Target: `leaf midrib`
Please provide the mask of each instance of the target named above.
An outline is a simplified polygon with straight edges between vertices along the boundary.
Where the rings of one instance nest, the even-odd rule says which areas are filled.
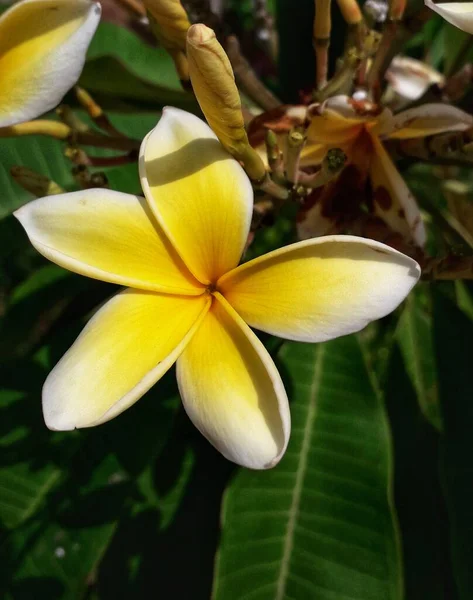
[[[303,432],[303,436],[298,467],[296,473],[296,478],[291,503],[289,510],[289,518],[287,526],[280,572],[277,581],[275,600],[283,600],[285,593],[289,572],[289,567],[294,541],[294,535],[296,524],[299,514],[300,502],[307,468],[308,456],[311,445],[311,441],[313,432],[313,426],[317,413],[317,408],[316,399],[320,386],[323,371],[322,367],[324,354],[325,350],[323,345],[319,345],[316,356],[313,379],[311,383],[309,397],[306,422]]]

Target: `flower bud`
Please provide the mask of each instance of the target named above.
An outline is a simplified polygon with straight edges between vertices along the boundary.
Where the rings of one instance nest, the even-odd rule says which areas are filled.
[[[264,164],[255,150],[250,146],[244,124],[239,93],[236,85],[232,67],[227,55],[217,39],[213,30],[201,24],[191,26],[187,35],[187,54],[190,76],[193,88],[201,108],[210,126],[229,153],[242,162],[251,179],[259,181],[265,177],[266,171]]]
[[[173,59],[179,76],[182,81],[189,81],[187,61],[185,54],[186,46],[186,37],[190,24],[187,14],[180,1],[181,0],[143,0],[150,17],[150,23],[152,30],[158,41],[168,52]]]
[[[47,177],[32,170],[26,167],[20,166],[12,166],[10,172],[10,173],[14,180],[24,189],[39,198],[40,197],[64,193],[64,190],[56,183]]]
[[[145,5],[155,22],[155,27],[154,31],[161,45],[168,51],[175,51],[179,50],[185,52],[186,46],[186,36],[190,23],[186,12],[179,0],[144,0]]]

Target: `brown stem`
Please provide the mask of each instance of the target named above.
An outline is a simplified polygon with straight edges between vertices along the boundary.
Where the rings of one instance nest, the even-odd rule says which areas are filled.
[[[140,0],[114,0],[122,6],[133,16],[140,18],[146,17],[146,10],[144,6]]]
[[[325,87],[327,83],[328,67],[328,54],[330,45],[331,23],[331,0],[315,0],[315,12],[313,36],[313,42],[316,58],[316,88],[319,90]]]
[[[241,53],[239,41],[235,36],[229,36],[226,41],[226,51],[232,65],[236,81],[239,87],[256,103],[265,110],[270,110],[283,104],[260,80],[255,73],[248,62]]]
[[[79,102],[87,112],[90,117],[96,125],[98,127],[112,136],[122,136],[123,134],[113,126],[108,117],[103,111],[103,110],[88,92],[83,88],[76,86],[75,91],[77,99]]]
[[[54,138],[63,141],[72,141],[78,145],[85,145],[111,149],[128,151],[140,149],[141,141],[122,137],[105,136],[94,131],[74,132],[69,126],[64,123],[50,120],[35,120],[3,128],[0,128],[0,138],[11,137],[20,137],[32,135],[42,135]]]
[[[422,268],[422,279],[429,280],[448,280],[473,279],[473,256],[460,256],[450,255],[442,258],[428,258]]]
[[[262,46],[265,52],[274,62],[277,60],[278,52],[278,36],[274,24],[274,20],[267,7],[267,0],[254,0],[254,7],[255,27],[257,40],[260,46]]]
[[[288,199],[290,195],[289,190],[273,181],[267,173],[263,181],[257,184],[255,183],[253,184],[255,188],[263,191],[273,197],[283,201]]]

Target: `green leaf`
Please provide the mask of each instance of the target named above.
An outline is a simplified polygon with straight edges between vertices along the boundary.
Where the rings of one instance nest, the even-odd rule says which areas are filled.
[[[1,438],[0,450],[2,455],[0,467],[0,524],[8,528],[16,527],[30,517],[40,506],[47,494],[57,481],[60,476],[60,470],[52,463],[35,464],[30,460],[38,449],[38,437],[35,441],[29,426],[31,423],[31,413],[21,420],[20,401],[25,400],[27,396],[26,392],[17,390],[7,378],[4,371],[0,370],[3,388],[0,392]],[[32,377],[31,370],[24,369],[23,378]],[[39,439],[44,441],[44,432],[40,433]],[[32,411],[38,416],[39,403],[37,409]],[[35,381],[39,379],[33,375]]]
[[[165,86],[152,84],[129,71],[119,60],[110,56],[105,56],[87,61],[82,73],[79,84],[93,94],[106,106],[112,105],[112,109],[117,103],[130,102],[138,102],[161,107],[165,105],[171,105],[194,112],[200,110],[193,96],[181,90],[177,90]]]
[[[51,263],[35,271],[19,285],[15,288],[9,296],[5,315],[0,320],[0,360],[5,360],[17,356],[24,356],[45,336],[54,324],[64,313],[78,294],[89,288],[89,280],[71,274]]]
[[[473,385],[472,368],[473,346],[473,323],[457,306],[440,293],[434,295],[434,335],[438,364],[439,387],[444,426],[444,434],[440,466],[448,509],[451,532],[451,543],[452,561],[460,600],[470,600],[473,596],[473,521],[472,517],[473,495],[471,459],[473,455]]]
[[[78,328],[74,326],[68,331],[59,333],[32,358],[12,364],[3,364],[0,373],[3,391],[0,395],[0,431],[2,439],[0,466],[0,559],[6,575],[0,586],[0,594],[12,599],[34,597],[42,590],[47,598],[81,598],[95,577],[94,571],[105,554],[122,519],[152,506],[157,523],[161,509],[169,524],[172,519],[184,491],[190,472],[188,461],[169,483],[166,492],[158,495],[156,501],[152,493],[155,464],[170,435],[179,403],[174,374],[167,375],[143,398],[123,415],[95,429],[60,433],[47,431],[41,415],[41,387],[48,371],[74,339]],[[148,481],[148,497],[142,487],[143,477]],[[28,290],[17,291],[16,297],[28,297]],[[159,472],[165,471],[165,463]]]
[[[406,369],[413,383],[421,410],[426,419],[438,430],[442,430],[442,422],[438,395],[437,380],[437,374],[432,331],[433,322],[431,305],[430,288],[428,284],[420,284],[411,292],[406,301],[398,326],[396,336],[403,356]]]
[[[176,72],[174,64],[168,53],[162,48],[157,48],[145,42],[130,30],[111,23],[101,22],[88,50],[87,61],[80,79],[80,85],[97,95],[107,103],[121,101],[139,101],[161,107],[167,104],[198,111],[198,106],[193,95],[183,90]]]
[[[172,59],[164,49],[154,47],[146,43],[128,29],[102,20],[95,34],[89,47],[87,55],[88,60],[106,57],[113,57],[120,61],[128,70],[139,78],[150,83],[164,86],[170,90],[182,90]]]
[[[402,569],[397,537],[396,522],[391,495],[391,449],[390,434],[382,401],[368,372],[358,339],[353,336],[318,345],[285,343],[280,354],[280,367],[292,402],[291,409],[293,420],[292,435],[287,454],[276,468],[267,472],[241,471],[228,489],[223,508],[223,531],[214,584],[215,600],[313,599],[322,600],[399,600],[402,595]]]
[[[469,318],[473,320],[473,287],[470,282],[461,281],[460,279],[455,282],[455,288],[457,303],[458,305]]]

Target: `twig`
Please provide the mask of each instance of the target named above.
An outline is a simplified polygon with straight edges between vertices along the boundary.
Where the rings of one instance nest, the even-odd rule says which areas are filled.
[[[235,36],[229,36],[226,41],[226,51],[232,66],[238,86],[256,103],[265,110],[270,110],[279,106],[283,103],[262,83],[253,70],[248,62],[241,53],[239,41]]]
[[[144,6],[140,0],[114,0],[122,6],[133,16],[140,18],[146,17],[146,10]]]
[[[122,136],[123,134],[113,126],[108,117],[103,111],[103,110],[86,90],[76,85],[75,90],[77,99],[79,102],[87,112],[90,117],[96,125],[98,127],[112,136]]]
[[[316,56],[316,88],[319,90],[325,87],[327,83],[328,65],[328,53],[330,44],[331,22],[331,0],[315,0],[315,13],[313,33],[313,43]]]
[[[296,126],[291,129],[286,137],[285,173],[288,181],[296,185],[299,177],[299,165],[301,152],[305,144],[307,136],[306,133],[306,128],[303,126]]]
[[[81,120],[68,105],[61,105],[56,109],[56,113],[62,121],[64,123],[70,127],[74,131],[79,131],[84,132],[89,131],[88,125]]]
[[[351,49],[344,58],[343,64],[322,90],[315,91],[313,95],[315,101],[322,101],[341,92],[346,86],[350,85],[362,60],[358,53],[355,49]]]
[[[473,256],[462,256],[450,255],[442,258],[428,258],[422,266],[422,279],[427,280],[448,280],[473,279]]]
[[[274,20],[267,7],[267,0],[254,0],[254,8],[255,30],[257,40],[265,52],[273,61],[277,61],[278,51],[278,39],[274,24]]]
[[[281,185],[272,180],[268,172],[262,182],[258,183],[253,183],[253,188],[261,190],[272,196],[280,200],[286,200],[289,198],[290,194],[289,190]]]
[[[279,146],[276,134],[271,130],[266,131],[265,143],[268,163],[274,180],[279,183],[284,181],[284,171],[283,156]]]
[[[138,140],[130,139],[126,137],[119,137],[105,136],[96,132],[91,131],[81,132],[74,132],[68,125],[56,121],[40,120],[31,121],[3,128],[0,128],[0,138],[13,137],[20,137],[32,135],[41,135],[51,137],[63,141],[71,141],[76,144],[81,145],[85,145],[111,149],[128,151],[139,149],[141,142]]]

